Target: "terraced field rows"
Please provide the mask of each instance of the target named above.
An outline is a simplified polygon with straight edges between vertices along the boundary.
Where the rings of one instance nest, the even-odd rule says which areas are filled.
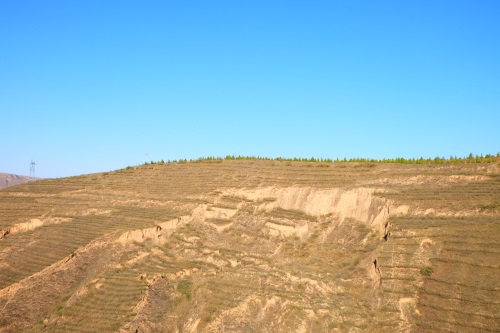
[[[487,332],[499,330],[499,236],[500,168],[495,165],[434,165],[336,164],[265,161],[226,161],[222,162],[158,164],[64,179],[48,179],[0,190],[0,230],[12,230],[0,240],[0,332],[23,331],[85,332],[186,331],[210,332],[231,331],[368,331],[387,332],[434,331]],[[348,214],[310,215],[299,201],[310,189],[326,189],[348,194],[337,198]],[[384,241],[384,226],[371,224],[379,209],[389,212],[388,239]],[[263,187],[272,189],[264,193],[285,193],[286,198],[258,197],[251,199],[244,194]],[[359,207],[372,210],[361,215]],[[280,206],[286,199],[290,206]],[[37,293],[33,284],[41,286]],[[354,216],[366,216],[367,221]]]

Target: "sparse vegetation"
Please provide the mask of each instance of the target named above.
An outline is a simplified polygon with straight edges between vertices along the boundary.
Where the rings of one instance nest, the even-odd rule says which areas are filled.
[[[498,327],[499,317],[497,278],[499,272],[497,247],[500,182],[497,162],[479,166],[475,155],[465,162],[431,160],[427,165],[400,160],[387,163],[369,160],[352,161],[246,158],[232,157],[190,161],[148,162],[147,166],[126,167],[126,171],[58,179],[48,179],[0,190],[0,230],[37,219],[43,223],[36,228],[7,234],[0,242],[0,331],[55,332],[110,332],[134,330],[147,322],[152,331],[172,331],[192,325],[199,319],[196,331],[265,331],[279,321],[282,331],[297,331],[303,324],[306,330],[321,332],[333,330],[394,332],[407,330],[440,331],[450,327],[455,331],[481,331]],[[302,188],[315,199],[309,204],[342,205],[343,210],[333,210],[321,216],[307,214],[303,198],[293,190]],[[387,209],[390,237],[384,242],[384,222],[371,223]],[[336,199],[314,195],[332,190]],[[21,288],[15,293],[8,291],[13,284]],[[263,195],[246,196],[245,191],[254,191]],[[292,189],[278,198],[281,188]]]
[[[192,289],[191,291],[192,286],[192,282],[188,280],[182,279],[183,280],[179,280],[177,284],[177,290],[185,299],[189,301],[191,299],[192,295]]]
[[[433,268],[430,266],[425,266],[420,269],[420,273],[425,276],[431,276],[433,272]]]
[[[496,210],[500,209],[500,202],[494,202],[494,203],[483,205],[482,204],[481,209],[488,210]]]

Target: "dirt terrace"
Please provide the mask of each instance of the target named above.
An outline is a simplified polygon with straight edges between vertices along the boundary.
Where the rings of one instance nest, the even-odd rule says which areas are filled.
[[[488,332],[500,330],[499,240],[500,192],[499,163],[463,165],[413,165],[357,163],[326,163],[259,161],[213,161],[215,162],[155,164],[107,173],[60,179],[48,179],[0,190],[0,332],[97,332],[365,332],[433,332],[437,331]]]

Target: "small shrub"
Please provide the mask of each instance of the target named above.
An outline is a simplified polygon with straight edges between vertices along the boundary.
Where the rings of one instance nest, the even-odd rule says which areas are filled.
[[[185,300],[190,300],[192,296],[191,294],[191,290],[192,282],[188,280],[179,280],[178,284],[177,285],[177,291],[181,294],[187,299]]]
[[[431,276],[431,275],[433,272],[433,268],[429,266],[425,266],[420,269],[420,273],[424,276]]]
[[[57,304],[56,311],[56,312],[58,316],[62,316],[62,311],[64,307],[63,305],[59,304],[58,306]]]

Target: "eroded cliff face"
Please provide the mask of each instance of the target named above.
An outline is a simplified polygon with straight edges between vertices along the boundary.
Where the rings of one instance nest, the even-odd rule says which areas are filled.
[[[380,225],[388,216],[387,208],[388,204],[387,200],[383,198],[373,196],[375,189],[365,188],[358,188],[345,190],[340,188],[330,189],[320,189],[308,187],[287,187],[283,188],[267,187],[266,188],[248,189],[238,189],[226,191],[229,195],[238,196],[257,202],[263,202],[258,208],[265,211],[270,211],[277,208],[288,210],[297,210],[312,216],[333,215],[342,222],[347,219],[352,219],[370,225]]]
[[[481,262],[455,257],[466,250],[470,259],[480,255],[481,244],[491,242],[497,226],[495,209],[467,206],[446,212],[445,203],[431,200],[439,187],[426,193],[418,182],[416,190],[405,183],[383,187],[387,180],[370,180],[372,187],[356,184],[341,187],[289,186],[227,186],[181,197],[146,196],[143,201],[137,193],[115,191],[100,202],[98,192],[74,190],[59,196],[44,196],[40,201],[50,205],[50,212],[2,227],[9,231],[0,242],[0,262],[2,278],[0,289],[0,332],[32,331],[175,332],[344,332],[367,331],[404,332],[439,329],[447,326],[467,331],[498,327],[497,303],[487,301],[498,292],[494,282],[482,283],[477,291],[482,303],[473,297],[467,280],[462,280],[454,264],[467,268],[470,264],[493,280],[499,265],[489,261],[495,251],[483,257]],[[445,284],[459,286],[464,301],[476,302],[474,316],[468,324],[459,317],[449,316],[443,321],[428,321],[442,311],[455,311],[455,301],[438,295],[447,295]],[[495,192],[500,186],[488,175],[466,178],[449,177],[446,187],[460,186],[457,191],[475,186]],[[469,239],[467,249],[460,247],[457,233],[461,225],[478,222],[481,237]],[[87,200],[83,206],[62,205],[63,200]],[[407,198],[420,190],[417,200]],[[451,273],[448,281],[444,273],[447,268]],[[61,200],[57,207],[52,200]]]

